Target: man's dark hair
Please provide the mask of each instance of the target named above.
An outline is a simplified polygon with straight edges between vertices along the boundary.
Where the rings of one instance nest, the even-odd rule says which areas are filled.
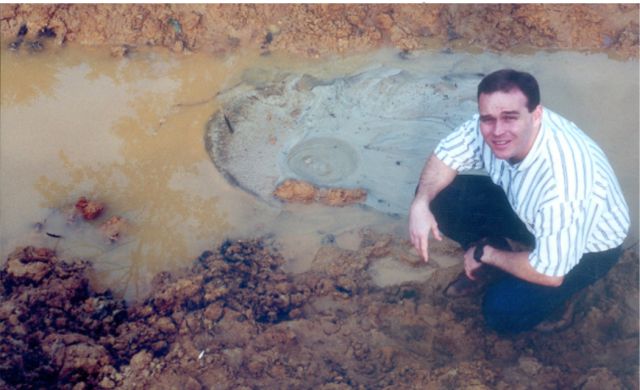
[[[484,77],[478,85],[477,98],[479,98],[482,93],[489,94],[500,91],[503,92],[509,92],[514,89],[518,89],[527,97],[527,107],[530,113],[540,104],[540,94],[538,84],[536,80],[531,74],[510,69],[503,69],[494,72]]]

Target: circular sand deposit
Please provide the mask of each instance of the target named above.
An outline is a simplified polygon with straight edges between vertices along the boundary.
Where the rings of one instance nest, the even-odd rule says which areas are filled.
[[[386,66],[377,66],[344,77],[322,80],[306,74],[285,74],[274,77],[268,82],[245,78],[245,82],[221,95],[222,106],[209,123],[205,137],[207,148],[215,165],[230,181],[267,202],[277,205],[272,192],[286,179],[298,179],[323,187],[364,189],[367,193],[366,205],[387,213],[406,213],[424,162],[439,140],[476,112],[475,96],[477,84],[483,75],[483,68],[468,63],[460,70],[455,66],[461,59],[454,55],[438,54],[429,67],[416,66],[403,69]]]
[[[357,168],[357,152],[347,143],[338,139],[332,138],[316,138],[303,141],[297,144],[288,152],[287,165],[296,175],[305,180],[316,183],[325,185],[347,179]]]

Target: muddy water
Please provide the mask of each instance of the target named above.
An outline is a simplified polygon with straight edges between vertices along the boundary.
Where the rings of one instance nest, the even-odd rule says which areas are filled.
[[[215,94],[239,81],[248,67],[280,68],[286,65],[290,69],[311,66],[277,58],[241,56],[221,60],[202,55],[193,55],[177,61],[160,52],[137,53],[126,59],[114,59],[106,51],[69,48],[37,54],[2,52],[2,165],[2,258],[17,245],[34,241],[53,246],[69,257],[83,257],[95,261],[100,283],[133,298],[145,293],[150,278],[158,271],[177,268],[191,262],[193,258],[227,238],[273,234],[291,261],[289,268],[294,271],[305,269],[323,238],[328,234],[339,235],[367,224],[388,225],[388,217],[364,212],[356,208],[336,210],[323,207],[288,207],[276,211],[226,183],[213,167],[203,145],[204,125],[216,108]],[[65,223],[65,218],[56,211],[83,195],[104,202],[107,207],[101,219],[80,229],[70,229]],[[115,244],[106,243],[97,230],[97,224],[112,215],[120,215],[130,221],[131,226],[125,237]],[[353,59],[331,72],[349,71],[363,60]],[[354,246],[347,232],[338,242]],[[38,222],[44,223],[42,231],[36,233],[33,225]],[[319,74],[326,73],[324,64],[315,69]],[[52,238],[45,233],[60,235],[62,239]]]
[[[599,55],[564,53],[503,57],[492,55],[461,55],[453,60],[445,54],[432,53],[403,60],[392,51],[312,63],[276,55],[265,57],[243,54],[221,59],[198,53],[178,58],[159,51],[134,52],[129,58],[112,58],[106,50],[69,47],[35,54],[2,51],[0,129],[0,222],[2,258],[18,244],[35,243],[53,246],[67,258],[80,257],[95,261],[97,282],[132,300],[147,293],[150,278],[157,272],[179,268],[227,238],[270,235],[281,248],[291,272],[306,271],[318,247],[328,240],[348,249],[358,247],[357,230],[366,226],[405,235],[405,220],[357,207],[338,208],[292,205],[276,209],[229,185],[212,165],[203,145],[203,133],[206,123],[217,108],[216,94],[246,79],[268,79],[273,71],[307,72],[319,77],[338,77],[377,63],[416,69],[445,64],[460,71],[512,66],[528,69],[540,78],[544,104],[572,119],[603,146],[619,176],[634,218],[630,243],[637,241],[638,187],[638,61],[618,62]],[[98,199],[108,205],[100,220],[71,229],[59,210],[82,196]],[[125,217],[131,225],[126,235],[115,244],[107,243],[96,227],[113,214]],[[383,285],[411,279],[411,272],[383,267],[376,269],[376,280]],[[33,226],[42,223],[40,232]]]

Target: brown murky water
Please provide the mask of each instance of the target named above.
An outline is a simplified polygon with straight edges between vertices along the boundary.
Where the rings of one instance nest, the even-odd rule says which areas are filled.
[[[324,234],[344,232],[368,224],[387,225],[389,217],[365,212],[357,208],[333,209],[319,206],[305,207],[294,206],[275,211],[228,184],[213,167],[203,145],[204,125],[216,108],[215,94],[238,81],[248,67],[280,68],[313,67],[289,59],[241,56],[221,60],[198,54],[177,60],[159,52],[138,53],[127,59],[114,59],[106,51],[68,48],[35,54],[2,52],[2,204],[2,257],[19,244],[35,241],[54,246],[67,256],[92,259],[100,274],[98,280],[131,298],[144,294],[150,278],[159,271],[184,266],[203,251],[227,238],[275,234],[291,261],[289,268],[294,271],[305,268],[304,262],[310,261]],[[107,244],[92,228],[71,232],[54,210],[84,195],[103,201],[107,206],[103,219],[111,215],[123,215],[132,225],[128,235],[115,245]],[[347,71],[365,60],[352,59],[330,72]],[[33,224],[45,221],[42,233],[35,233]],[[327,64],[314,67],[318,73],[326,73]],[[60,239],[48,237],[46,232],[64,236]]]
[[[375,226],[377,230],[406,234],[404,220],[357,207],[333,208],[317,205],[309,206],[289,205],[277,210],[228,184],[211,163],[203,144],[204,127],[217,106],[215,95],[246,78],[266,78],[272,70],[303,71],[322,77],[336,77],[377,62],[400,66],[427,67],[442,59],[438,53],[408,64],[389,51],[327,61],[306,62],[292,58],[238,54],[222,60],[202,53],[177,58],[160,51],[139,51],[127,58],[112,58],[106,50],[68,47],[35,53],[1,51],[0,166],[0,245],[3,259],[17,244],[38,242],[56,247],[65,258],[86,258],[95,261],[98,283],[132,299],[145,295],[152,275],[187,265],[202,252],[229,238],[273,235],[288,263],[286,269],[295,272],[306,271],[322,240],[332,234],[338,245],[347,248],[358,246],[354,232],[365,226]],[[500,64],[528,69],[540,79],[545,105],[573,120],[603,146],[618,174],[632,212],[633,225],[628,244],[638,241],[638,61],[612,61],[605,56],[568,53],[540,53],[512,57],[478,54],[465,56],[459,68],[481,61],[488,70]],[[126,236],[115,244],[106,243],[93,224],[83,229],[70,230],[55,210],[72,203],[81,195],[98,199],[108,205],[102,220],[116,214],[126,217],[132,225]],[[382,264],[377,268],[375,279],[381,286],[422,277]],[[35,232],[34,224],[43,223],[43,231]],[[47,237],[46,231],[64,238]]]

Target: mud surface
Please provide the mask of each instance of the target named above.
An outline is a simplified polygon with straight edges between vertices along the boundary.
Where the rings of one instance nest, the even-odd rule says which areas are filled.
[[[207,150],[215,166],[229,182],[273,205],[274,188],[279,199],[286,199],[283,189],[295,189],[313,199],[311,192],[285,184],[288,178],[338,190],[363,189],[367,195],[362,201],[367,206],[386,213],[406,214],[426,155],[431,153],[438,142],[477,111],[475,92],[485,70],[476,63],[492,60],[484,58],[471,60],[457,55],[430,53],[401,60],[421,71],[369,64],[369,69],[361,69],[343,77],[320,79],[307,74],[289,73],[274,74],[268,82],[254,82],[246,73],[241,84],[222,92],[218,97],[221,107],[208,123],[204,139]]]
[[[4,39],[18,39],[26,45],[38,48],[37,40],[52,35],[58,44],[73,42],[90,45],[112,45],[116,55],[124,55],[132,47],[149,45],[167,47],[177,52],[202,50],[225,55],[242,47],[265,52],[280,50],[314,58],[328,54],[361,52],[388,45],[404,50],[435,48],[466,48],[498,51],[536,49],[550,50],[565,49],[594,52],[607,51],[624,58],[638,56],[639,29],[638,24],[638,4],[572,4],[503,4],[477,5],[471,4],[445,5],[441,4],[377,5],[346,4],[296,5],[274,4],[162,5],[147,4],[133,5],[96,5],[84,4],[18,5],[2,4],[0,8],[0,31]]]
[[[328,244],[320,249],[309,272],[292,276],[281,271],[282,257],[268,240],[227,241],[218,249],[204,252],[183,274],[158,274],[152,293],[145,301],[129,306],[105,292],[92,291],[89,281],[90,265],[83,262],[64,262],[51,249],[27,247],[13,252],[0,274],[2,300],[0,314],[0,385],[12,388],[50,387],[71,388],[163,388],[268,389],[291,388],[343,389],[422,388],[529,389],[552,388],[638,388],[638,255],[628,251],[607,277],[575,297],[575,323],[566,330],[547,333],[531,332],[502,338],[484,328],[479,311],[479,298],[445,299],[440,290],[460,271],[460,265],[448,266],[438,263],[438,258],[459,252],[453,245],[435,246],[432,263],[420,263],[408,242],[367,230],[360,233],[360,248],[351,251]],[[431,282],[378,287],[371,279],[373,265],[385,259],[403,267],[432,268]]]

